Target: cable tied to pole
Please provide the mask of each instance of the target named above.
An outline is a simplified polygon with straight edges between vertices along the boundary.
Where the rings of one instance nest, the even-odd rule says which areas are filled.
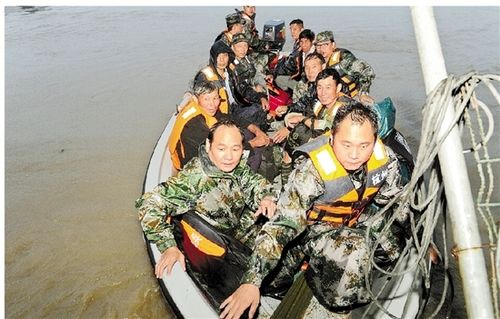
[[[496,316],[500,317],[498,301],[498,290],[499,286],[495,264],[495,256],[498,234],[498,220],[500,205],[491,201],[500,201],[500,198],[493,198],[494,180],[492,165],[500,161],[490,157],[487,146],[493,136],[494,116],[487,104],[478,99],[476,93],[491,92],[487,97],[490,104],[496,103],[497,111],[500,104],[500,96],[496,87],[500,81],[500,76],[491,74],[479,75],[475,71],[458,77],[451,75],[442,81],[428,96],[422,110],[422,126],[420,143],[411,179],[402,192],[374,215],[366,233],[366,239],[370,244],[370,263],[365,272],[368,288],[371,292],[374,304],[392,318],[398,318],[384,309],[378,297],[404,274],[414,272],[414,285],[421,280],[426,289],[430,289],[432,264],[428,257],[429,247],[435,247],[433,237],[441,234],[444,254],[438,253],[446,273],[449,268],[449,258],[446,235],[445,213],[447,205],[438,159],[438,151],[446,138],[455,125],[459,126],[464,144],[471,144],[463,152],[467,154],[472,153],[478,170],[479,182],[476,208],[488,231],[488,243],[482,246],[489,248],[489,256],[491,268],[491,288]],[[406,238],[406,243],[394,267],[387,269],[377,265],[375,255],[376,249],[395,224],[400,223],[405,218],[410,234]],[[445,274],[444,285],[439,304],[431,315],[426,315],[432,318],[438,314],[445,302],[448,290],[452,284]],[[374,221],[382,218],[386,220],[381,236],[370,238],[370,231]],[[373,289],[372,272],[373,268],[388,278],[381,288]],[[443,121],[449,107],[453,108],[453,121]],[[421,316],[426,303],[421,303],[418,316]],[[494,208],[498,209],[496,216],[491,212]],[[447,127],[443,127],[443,123],[452,123]],[[409,258],[416,254],[418,258]],[[472,173],[469,165],[469,175]],[[405,318],[406,309],[402,317]],[[436,230],[438,224],[442,225]]]

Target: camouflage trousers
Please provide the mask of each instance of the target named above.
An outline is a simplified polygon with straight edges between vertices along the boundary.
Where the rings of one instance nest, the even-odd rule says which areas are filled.
[[[364,229],[351,228],[342,226],[335,228],[327,224],[319,223],[310,226],[304,249],[305,254],[310,256],[309,267],[306,273],[306,279],[314,295],[324,307],[331,310],[342,309],[347,309],[354,306],[370,302],[370,295],[366,288],[365,273],[369,264],[369,246],[365,239],[365,233]]]

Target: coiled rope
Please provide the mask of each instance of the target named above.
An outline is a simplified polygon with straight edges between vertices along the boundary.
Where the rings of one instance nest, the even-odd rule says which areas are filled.
[[[414,170],[410,181],[402,192],[374,216],[373,221],[385,214],[390,216],[382,232],[389,232],[389,227],[396,221],[404,218],[405,208],[410,207],[409,217],[411,228],[411,237],[406,241],[406,245],[395,267],[390,271],[382,269],[374,261],[375,248],[380,244],[381,235],[372,245],[370,266],[365,272],[369,289],[374,300],[372,304],[377,306],[392,318],[398,318],[386,310],[378,299],[385,288],[405,274],[414,272],[414,286],[420,279],[429,290],[432,263],[428,261],[428,247],[434,245],[433,236],[441,233],[444,251],[448,251],[446,236],[446,222],[436,230],[439,218],[443,218],[446,208],[446,201],[437,154],[442,144],[454,126],[458,124],[462,135],[462,140],[471,145],[463,153],[472,153],[476,163],[480,184],[477,191],[476,209],[488,232],[488,243],[481,246],[489,249],[491,289],[496,317],[500,318],[498,299],[500,258],[497,249],[498,231],[494,216],[499,217],[500,203],[494,203],[493,193],[494,187],[494,171],[491,165],[500,164],[500,158],[491,158],[487,146],[493,134],[494,123],[492,112],[486,104],[477,98],[476,91],[481,83],[489,90],[497,107],[500,106],[500,96],[493,83],[500,83],[500,76],[490,74],[482,75],[472,72],[459,77],[450,76],[442,81],[428,97],[422,111],[423,116],[421,137]],[[439,313],[445,302],[448,291],[453,284],[445,274],[443,290],[438,306],[428,317],[433,318]],[[387,276],[387,280],[381,289],[374,293],[371,281],[373,268]],[[448,127],[442,128],[447,107],[453,107],[454,120]],[[440,257],[444,264],[444,269],[448,273],[450,262],[448,254],[444,253]],[[417,317],[422,315],[425,304],[421,304]],[[407,309],[405,309],[401,318],[407,318]],[[408,263],[411,254],[418,256]],[[468,136],[464,136],[466,126],[468,130]],[[368,230],[366,240],[370,241]],[[495,252],[497,256],[495,267]],[[496,209],[496,216],[492,213]],[[390,210],[391,214],[386,213]]]

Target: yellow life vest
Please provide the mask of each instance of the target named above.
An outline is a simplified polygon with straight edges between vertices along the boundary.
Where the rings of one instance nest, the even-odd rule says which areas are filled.
[[[338,50],[335,50],[330,58],[327,63],[327,67],[331,67],[336,69],[341,77],[343,84],[344,85],[348,88],[348,92],[350,97],[355,97],[359,92],[357,83],[349,76],[342,70],[340,69],[341,51],[341,50],[336,49]]]
[[[177,170],[181,170],[181,163],[180,159],[185,157],[184,147],[180,139],[181,134],[187,122],[188,122],[193,118],[199,115],[203,116],[207,125],[209,128],[217,122],[216,118],[206,113],[197,102],[192,99],[181,111],[177,116],[177,117],[170,135],[168,142],[168,148],[170,153],[173,166]],[[181,154],[178,153],[177,145],[180,143],[180,150]]]
[[[366,173],[364,189],[362,194],[358,194],[347,172],[340,163],[336,157],[330,144],[327,136],[322,136],[298,149],[308,153],[313,163],[325,185],[325,192],[315,202],[312,208],[308,213],[308,221],[322,221],[353,226],[366,206],[375,195],[387,177],[387,168],[389,160],[385,147],[381,140],[377,139],[373,153],[367,163],[367,173]]]

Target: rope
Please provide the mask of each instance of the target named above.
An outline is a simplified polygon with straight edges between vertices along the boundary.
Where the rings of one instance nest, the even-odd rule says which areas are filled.
[[[450,76],[442,81],[428,97],[422,111],[423,116],[421,137],[414,170],[411,179],[402,192],[375,215],[372,220],[380,219],[383,214],[390,216],[380,236],[371,245],[370,257],[371,261],[365,273],[368,288],[371,292],[374,304],[391,318],[398,318],[386,310],[378,299],[390,282],[409,272],[415,272],[413,285],[421,281],[428,290],[430,286],[432,263],[426,260],[429,246],[434,245],[432,236],[441,233],[444,248],[447,252],[446,223],[442,223],[441,229],[435,229],[440,218],[445,221],[446,201],[437,154],[443,142],[455,125],[459,125],[463,141],[465,132],[464,125],[468,128],[468,142],[472,145],[464,150],[465,154],[472,153],[475,161],[480,183],[477,193],[476,209],[488,231],[489,243],[483,244],[481,248],[489,248],[489,255],[491,270],[491,289],[496,317],[500,318],[498,299],[499,284],[495,264],[495,251],[498,255],[497,243],[498,231],[492,211],[495,207],[498,211],[500,203],[492,203],[494,186],[494,177],[492,165],[500,162],[498,158],[490,158],[487,145],[493,135],[494,122],[492,113],[485,103],[477,99],[476,91],[481,82],[491,94],[497,105],[500,106],[500,95],[492,82],[500,82],[500,76],[490,74],[482,75],[472,72],[459,77]],[[404,216],[405,212],[409,212],[409,219],[411,234],[395,266],[390,270],[384,270],[375,263],[374,256],[376,247],[394,222]],[[440,257],[444,265],[445,276],[444,285],[439,303],[429,318],[433,318],[438,314],[445,303],[448,290],[453,288],[449,275],[449,255],[445,253]],[[371,281],[374,268],[389,278],[376,295],[374,294]],[[447,127],[442,127],[447,108],[453,107],[454,121]],[[418,317],[423,314],[425,303],[419,308]],[[406,318],[408,305],[406,303],[402,318]],[[417,256],[410,263],[406,261],[412,254]],[[366,309],[363,318],[367,316],[370,309]],[[368,230],[365,240],[370,241]],[[485,127],[483,119],[488,123]],[[500,260],[497,254],[496,261]]]

